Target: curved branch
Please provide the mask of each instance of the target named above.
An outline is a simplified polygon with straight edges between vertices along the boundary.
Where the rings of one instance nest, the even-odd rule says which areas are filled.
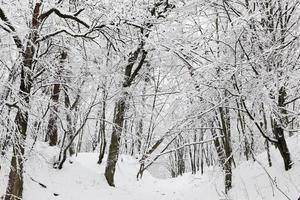
[[[265,139],[274,144],[278,144],[278,140],[277,140],[273,138],[268,137],[263,129],[255,119],[250,112],[247,107],[245,103],[244,99],[242,99],[242,104],[245,109],[247,114],[252,121],[253,121],[255,125],[258,129],[261,134]]]
[[[59,10],[56,8],[51,8],[51,9],[47,11],[44,13],[43,13],[39,16],[39,20],[42,21],[46,20],[52,13],[54,13],[61,18],[66,19],[70,19],[75,21],[81,24],[87,28],[90,28],[90,24],[89,26],[88,24],[77,17],[84,9],[80,9],[79,11],[74,14],[69,14],[63,13]]]
[[[51,37],[58,35],[62,33],[65,33],[73,37],[88,37],[87,35],[92,32],[92,30],[85,32],[87,33],[80,34],[72,33],[64,29],[60,29],[62,30],[58,30],[52,33],[50,33],[41,37],[42,38],[37,39],[37,42],[40,42],[46,40]]]

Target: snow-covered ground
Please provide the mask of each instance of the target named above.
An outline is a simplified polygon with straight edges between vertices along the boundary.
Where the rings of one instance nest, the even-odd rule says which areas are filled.
[[[104,172],[105,162],[101,165],[96,164],[98,154],[92,153],[81,153],[70,162],[66,162],[64,168],[60,170],[53,169],[52,165],[57,155],[57,149],[48,147],[47,144],[39,143],[36,151],[32,151],[26,163],[26,167],[24,193],[24,200],[87,200],[91,199],[114,200],[186,200],[219,200],[223,199],[242,200],[279,200],[290,199],[295,200],[300,197],[300,166],[299,161],[300,155],[299,138],[295,137],[289,139],[289,145],[294,163],[293,167],[289,172],[284,171],[281,157],[276,149],[271,149],[273,167],[268,167],[265,153],[260,154],[256,158],[258,162],[249,161],[241,163],[233,171],[233,187],[228,196],[225,196],[223,190],[223,174],[218,167],[207,169],[203,175],[199,174],[195,175],[188,173],[181,177],[170,179],[159,179],[155,178],[146,172],[142,180],[137,181],[135,177],[139,166],[137,160],[128,156],[122,155],[118,163],[115,182],[117,187],[113,188],[108,186],[104,177]],[[6,167],[2,165],[0,181],[0,196],[4,194],[7,178]],[[43,183],[47,188],[43,187],[36,182]]]

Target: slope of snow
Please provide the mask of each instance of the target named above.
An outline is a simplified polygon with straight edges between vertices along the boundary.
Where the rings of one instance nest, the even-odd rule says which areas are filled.
[[[57,170],[52,167],[58,153],[58,149],[49,147],[43,143],[38,143],[36,147],[37,151],[29,153],[29,157],[26,163],[25,173],[24,200],[84,200],[98,198],[104,200],[183,200],[187,199],[192,200],[197,200],[201,199],[210,200],[220,200],[224,199],[237,200],[261,200],[259,199],[271,200],[296,199],[300,197],[300,166],[299,161],[300,151],[298,137],[290,138],[289,146],[294,163],[293,167],[289,172],[284,171],[282,160],[277,149],[271,149],[273,167],[268,167],[267,162],[266,153],[262,153],[256,157],[258,162],[249,161],[239,164],[237,168],[233,170],[233,188],[227,196],[224,194],[223,177],[222,171],[218,167],[207,169],[203,175],[199,174],[193,175],[189,173],[177,178],[169,179],[156,179],[146,172],[142,180],[137,181],[135,177],[139,166],[137,160],[131,157],[123,155],[120,158],[116,170],[116,188],[108,187],[104,175],[104,171],[105,163],[100,165],[96,164],[98,155],[95,153],[80,153],[71,163],[67,161],[62,170]],[[8,178],[2,174],[7,170],[0,169],[0,196],[4,193],[6,184],[3,184]],[[41,186],[39,183],[45,184],[46,188]]]
[[[288,199],[297,200],[300,196],[300,138],[296,136],[288,139],[288,146],[291,153],[293,164],[292,169],[285,171],[284,168],[283,161],[278,150],[271,146],[271,153],[272,167],[269,167],[267,161],[267,154],[263,153],[255,157],[257,160],[257,162],[250,161],[240,164],[234,171],[234,177],[233,179],[234,187],[230,194],[231,199],[237,199],[254,200],[258,199],[275,200],[283,200]]]
[[[199,199],[199,194],[206,192],[208,198],[216,198],[218,199],[214,189],[201,178],[201,181],[190,174],[176,179],[155,179],[149,173],[145,172],[143,179],[139,181],[136,180],[136,175],[139,166],[137,160],[131,157],[125,155],[121,155],[116,170],[116,175],[115,179],[116,187],[114,188],[108,186],[105,179],[104,174],[105,163],[100,165],[96,164],[98,154],[94,153],[80,153],[77,157],[72,160],[72,165],[70,162],[66,162],[62,170],[57,170],[52,168],[52,163],[57,152],[43,144],[39,144],[39,154],[38,158],[35,153],[29,159],[26,172],[26,183],[24,189],[24,200],[80,200],[93,199],[97,197],[104,200],[140,200],[141,198],[145,200],[182,200],[188,198],[192,200]],[[41,187],[37,182],[43,183],[47,188]],[[53,195],[58,193],[58,196]]]

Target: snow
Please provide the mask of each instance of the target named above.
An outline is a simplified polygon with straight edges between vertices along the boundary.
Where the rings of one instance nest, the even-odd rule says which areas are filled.
[[[51,163],[53,159],[48,159],[45,163],[45,157],[39,162],[33,158],[33,162],[29,161],[30,167],[28,166],[27,174],[28,174],[37,181],[47,185],[46,189],[42,187],[37,183],[27,179],[24,190],[24,200],[69,200],[81,200],[92,199],[96,197],[107,200],[123,199],[138,200],[142,198],[146,200],[152,200],[156,199],[167,200],[179,200],[189,198],[192,200],[200,198],[197,191],[205,191],[209,186],[198,188],[196,187],[198,183],[193,183],[194,177],[190,175],[176,179],[157,179],[151,176],[149,173],[145,172],[143,179],[139,181],[136,180],[136,175],[139,166],[137,160],[125,155],[121,156],[116,169],[117,173],[115,179],[116,187],[114,188],[108,186],[105,179],[104,174],[105,163],[99,165],[96,163],[98,154],[94,153],[80,153],[77,157],[73,159],[72,164],[67,162],[62,170],[58,170],[54,169],[47,163]],[[184,186],[194,185],[194,187],[181,187]],[[55,197],[53,192],[60,195]]]
[[[212,168],[205,169],[204,175],[198,174],[194,175],[187,173],[178,178],[160,179],[153,177],[149,172],[145,172],[143,179],[138,181],[136,179],[136,174],[139,168],[138,161],[134,158],[125,155],[121,155],[116,169],[115,188],[108,186],[104,176],[105,162],[100,165],[96,164],[98,153],[81,153],[77,156],[66,162],[62,170],[54,169],[52,166],[58,155],[58,149],[54,147],[50,147],[44,143],[37,143],[36,150],[29,152],[25,170],[24,200],[84,200],[98,198],[104,200],[183,200],[187,199],[192,200],[197,200],[201,199],[210,200],[219,200],[223,199],[238,200],[257,200],[262,199],[269,200],[297,199],[300,195],[300,170],[299,159],[300,151],[298,137],[289,138],[289,145],[294,163],[293,168],[287,172],[284,169],[282,161],[277,149],[271,148],[273,167],[268,167],[266,153],[255,156],[258,162],[250,161],[246,161],[239,164],[233,171],[233,187],[227,197],[224,193],[223,184],[223,175],[221,169],[216,166]],[[2,184],[7,180],[7,175],[3,176],[4,171],[3,167],[0,171],[0,196],[4,193],[6,184]],[[36,182],[44,184],[47,188],[43,187]]]

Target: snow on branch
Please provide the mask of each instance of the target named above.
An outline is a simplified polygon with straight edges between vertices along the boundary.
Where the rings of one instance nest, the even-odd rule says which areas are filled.
[[[159,153],[161,154],[156,155],[157,158],[157,156],[159,157],[163,155],[171,153],[177,151],[186,147],[196,145],[208,143],[214,141],[215,139],[225,137],[223,136],[217,136],[217,137],[210,139],[202,141],[196,142],[188,143],[176,148],[166,151]]]
[[[24,48],[23,47],[22,42],[18,35],[17,36],[16,30],[7,17],[1,7],[0,10],[0,19],[4,22],[5,26],[4,26],[0,24],[0,27],[2,27],[2,29],[9,33],[11,33],[14,35],[12,36],[15,43],[17,47],[20,51],[23,51]]]
[[[259,124],[252,114],[251,114],[246,105],[245,100],[246,99],[242,99],[242,103],[246,111],[246,112],[251,120],[253,121],[255,125],[258,129],[261,134],[265,139],[274,144],[277,144],[278,142],[278,140],[274,138],[268,137],[266,133],[266,130],[263,130],[263,129]]]
[[[66,34],[71,36],[74,37],[88,37],[87,35],[93,31],[91,30],[90,30],[85,33],[79,34],[73,33],[67,30],[63,29],[61,29],[43,36],[38,39],[37,38],[37,42],[40,42],[46,40],[51,37],[58,35],[62,33],[66,33]],[[91,38],[90,36],[89,38]]]
[[[61,11],[56,8],[51,8],[50,10],[46,11],[47,12],[41,14],[38,19],[41,21],[43,21],[47,19],[52,13],[54,13],[61,18],[66,19],[70,19],[75,21],[79,23],[80,24],[81,24],[87,28],[90,28],[90,24],[89,26],[88,24],[77,17],[84,9],[80,9],[80,10],[73,14],[62,13]]]
[[[188,146],[197,145],[211,142],[219,138],[225,137],[223,135],[212,138],[207,140],[196,142],[188,143],[176,148],[172,149],[166,151],[166,150],[175,139],[179,134],[175,136],[166,146],[159,154],[155,155],[153,159],[150,160],[148,164],[143,167],[138,173],[137,178],[138,176],[138,175],[144,171],[149,167],[160,157],[166,154],[170,154],[169,153],[175,152]]]

